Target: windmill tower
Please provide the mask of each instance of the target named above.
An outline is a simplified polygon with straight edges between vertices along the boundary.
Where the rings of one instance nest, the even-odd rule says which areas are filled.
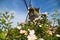
[[[28,12],[27,17],[26,15],[26,20],[24,21],[28,21],[28,19],[31,21],[35,20],[34,19],[39,17],[39,8],[36,8],[32,7],[32,5],[31,0],[30,1],[29,6],[27,5],[26,0],[23,0],[24,3]]]

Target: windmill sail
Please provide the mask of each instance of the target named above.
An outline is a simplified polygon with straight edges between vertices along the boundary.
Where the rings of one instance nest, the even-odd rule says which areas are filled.
[[[28,7],[27,4],[25,0],[23,0],[24,3],[28,11]]]

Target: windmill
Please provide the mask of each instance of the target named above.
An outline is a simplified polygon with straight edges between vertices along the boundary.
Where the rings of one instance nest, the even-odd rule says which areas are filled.
[[[28,12],[27,17],[26,15],[26,20],[24,21],[27,21],[29,19],[31,21],[35,20],[34,19],[39,17],[39,8],[36,8],[32,7],[32,5],[31,0],[30,0],[29,5],[30,6],[27,5],[26,0],[23,0],[24,3]]]

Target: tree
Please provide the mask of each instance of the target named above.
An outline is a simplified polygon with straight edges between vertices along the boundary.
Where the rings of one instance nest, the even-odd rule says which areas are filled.
[[[60,15],[58,11],[58,9],[55,9],[53,14],[51,16],[54,21],[53,24],[53,27],[57,21],[57,17]]]
[[[3,13],[0,13],[1,14],[0,17],[0,29],[5,30],[6,29],[10,29],[11,28],[11,24],[14,22],[10,21],[14,18],[13,13],[7,12]]]
[[[58,24],[60,27],[60,19],[58,17],[57,22],[58,20]]]

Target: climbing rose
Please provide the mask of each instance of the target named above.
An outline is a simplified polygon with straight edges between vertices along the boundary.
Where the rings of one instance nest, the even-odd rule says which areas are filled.
[[[32,30],[28,29],[29,33],[28,37],[27,35],[28,40],[36,40],[37,39],[35,34],[33,33],[35,33],[34,30]]]
[[[20,30],[20,33],[26,35],[27,35],[27,31],[23,30]]]
[[[58,34],[56,34],[56,37],[60,37],[60,35]]]
[[[18,28],[20,31],[21,27],[22,26],[17,26],[17,30]]]

